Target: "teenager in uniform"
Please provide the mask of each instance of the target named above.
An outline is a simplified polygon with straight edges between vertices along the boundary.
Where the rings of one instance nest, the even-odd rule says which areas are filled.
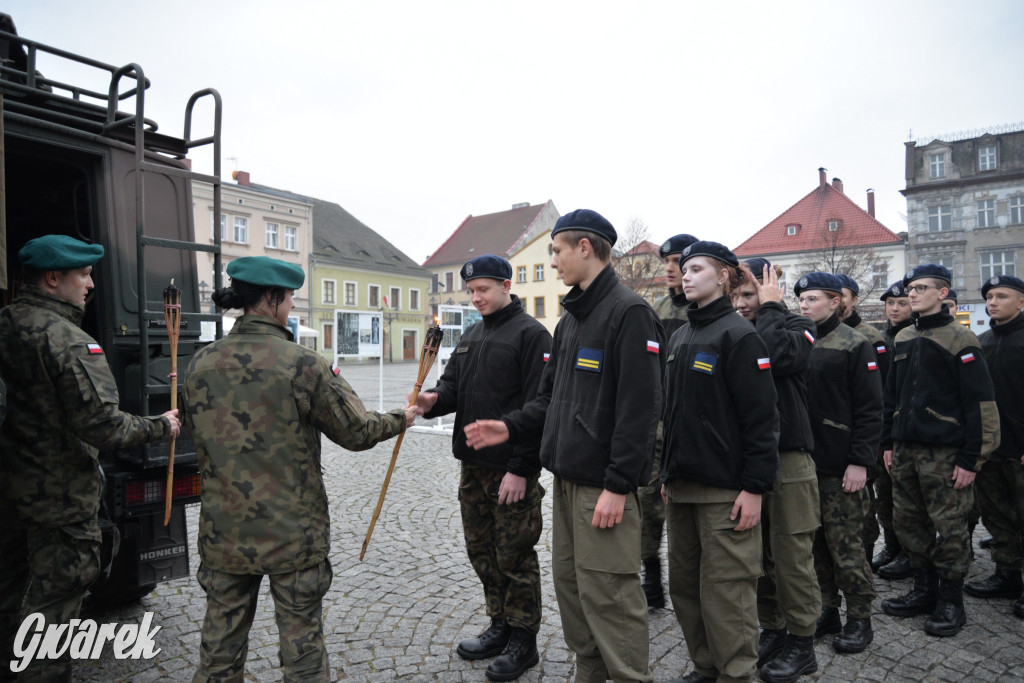
[[[458,495],[467,551],[471,563],[482,583],[490,626],[476,638],[461,641],[456,652],[468,661],[496,657],[485,672],[491,680],[513,680],[540,661],[535,638],[541,622],[541,579],[536,549],[542,528],[541,503],[545,491],[539,482],[539,439],[475,450],[468,447],[463,427],[477,419],[494,419],[519,408],[535,396],[546,359],[551,349],[551,337],[543,325],[527,313],[518,297],[511,292],[512,265],[501,256],[483,255],[468,261],[459,272],[482,319],[465,331],[435,388],[418,394],[417,405],[428,419],[456,412],[452,444],[455,457],[461,462]]]
[[[10,412],[0,431],[0,520],[0,666],[8,668],[22,615],[41,613],[48,625],[67,624],[77,618],[87,588],[100,574],[101,533],[98,520],[102,488],[98,452],[126,448],[178,435],[177,409],[154,417],[140,417],[120,411],[117,386],[101,346],[80,327],[89,293],[93,288],[93,266],[103,257],[105,248],[64,235],[48,235],[28,241],[17,253],[25,286],[11,305],[0,310],[0,371],[9,384],[8,404]],[[71,680],[71,659],[66,650],[58,659],[34,659],[21,675],[22,680]]]
[[[1017,599],[1012,611],[1017,617],[1024,618],[1024,584],[1021,573],[1024,562],[1024,418],[1020,412],[1024,402],[1024,315],[1020,312],[1024,304],[1024,281],[1014,276],[998,275],[989,279],[982,288],[991,328],[979,337],[992,380],[999,414],[1001,441],[989,460],[979,470],[975,481],[976,495],[980,502],[982,520],[993,539],[990,550],[997,569],[987,578],[964,583],[964,592],[975,597],[986,598],[1001,597]]]
[[[881,332],[876,328],[862,319],[857,308],[859,301],[859,285],[854,278],[846,274],[835,274],[842,284],[842,305],[841,322],[863,334],[871,343],[874,350],[877,365],[883,384],[888,374],[891,363],[891,353]],[[864,519],[862,537],[865,554],[869,561],[872,559],[874,546],[879,536],[879,525],[877,519],[878,506],[875,490],[875,485],[879,472],[884,470],[881,449],[876,455],[876,464],[868,470],[868,480],[865,488],[869,499],[869,510]]]
[[[750,681],[755,673],[758,656],[757,581],[762,572],[762,536],[760,526],[763,495],[774,486],[778,470],[779,416],[768,348],[751,324],[735,313],[728,294],[741,283],[736,256],[720,243],[700,240],[683,249],[680,260],[683,290],[690,302],[686,323],[670,337],[666,361],[663,459],[661,475],[666,502],[670,596],[695,668],[681,681]]]
[[[643,588],[649,608],[662,608],[665,604],[662,580],[660,549],[663,535],[665,518],[664,501],[661,495],[660,468],[662,441],[662,428],[659,421],[651,479],[649,484],[640,488],[639,493],[643,518],[643,527],[641,543],[641,554],[643,566]],[[666,340],[686,321],[686,308],[689,303],[682,288],[679,266],[680,253],[684,248],[697,241],[696,237],[686,234],[679,234],[668,239],[659,249],[659,254],[663,262],[668,292],[654,303],[653,309],[663,325]]]
[[[838,633],[832,644],[837,653],[862,652],[872,641],[871,604],[875,596],[872,577],[861,539],[864,520],[869,504],[866,486],[868,471],[875,465],[882,424],[882,383],[873,346],[862,334],[840,322],[842,282],[832,274],[816,272],[801,277],[794,288],[803,314],[816,324],[817,336],[807,377],[807,395],[814,442],[812,454],[817,468],[821,515],[821,527],[816,535],[814,554],[823,607],[815,635]],[[840,590],[846,599],[847,621],[842,625],[839,613],[841,602]]]
[[[815,532],[820,524],[819,502],[815,466],[810,454],[813,441],[807,407],[805,374],[809,366],[816,331],[812,321],[788,310],[783,302],[783,291],[779,284],[781,269],[762,258],[747,260],[741,267],[742,283],[732,294],[733,305],[741,316],[753,324],[768,348],[773,378],[777,392],[780,421],[778,481],[773,489],[764,495],[761,525],[762,531],[764,575],[758,580],[758,616],[761,627],[757,665],[764,681],[786,680],[818,670],[813,645],[816,622],[821,610],[821,597],[814,566],[813,545]]]
[[[872,570],[885,579],[901,579],[911,576],[911,571],[909,557],[902,547],[893,527],[893,511],[892,480],[880,455],[876,468],[875,493],[877,520],[882,529],[883,547],[873,556],[870,564]],[[886,326],[883,335],[891,356],[895,338],[899,331],[912,324],[910,302],[901,279],[890,285],[880,298],[883,302],[886,321]],[[887,374],[882,383],[888,378]]]
[[[477,448],[541,437],[540,463],[554,474],[552,489],[552,572],[566,644],[575,652],[577,681],[650,681],[648,613],[639,575],[641,518],[637,489],[650,478],[656,428],[661,406],[661,326],[649,304],[619,282],[609,262],[616,232],[605,218],[592,210],[578,209],[559,218],[552,232],[552,265],[571,289],[563,301],[565,313],[558,324],[537,397],[521,409],[496,420],[481,420],[466,426],[467,445]]]
[[[241,308],[244,312],[228,335],[196,352],[189,364],[182,390],[184,422],[195,443],[202,480],[198,532],[199,568],[196,576],[208,599],[195,682],[243,680],[249,634],[263,577],[268,574],[279,634],[279,653],[284,680],[330,680],[327,650],[323,640],[322,599],[332,582],[328,501],[321,465],[320,433],[349,450],[362,450],[393,437],[412,424],[419,410],[415,406],[383,413],[367,411],[351,387],[319,353],[293,342],[286,320],[295,307],[291,296],[306,280],[301,266],[261,256],[235,259],[226,267],[233,284],[214,292],[213,300],[221,309]]]
[[[881,602],[886,614],[903,617],[932,613],[925,623],[925,632],[937,636],[954,636],[966,621],[963,603],[963,582],[969,562],[970,540],[965,520],[972,503],[975,472],[999,443],[999,421],[992,382],[977,339],[971,331],[956,322],[942,302],[947,296],[951,275],[948,269],[935,263],[915,266],[904,278],[913,312],[913,325],[897,334],[892,375],[886,385],[883,440],[885,461],[894,482],[894,526],[914,570],[914,587],[908,594]]]

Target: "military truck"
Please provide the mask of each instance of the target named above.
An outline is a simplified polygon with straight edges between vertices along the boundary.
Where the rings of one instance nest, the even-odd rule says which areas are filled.
[[[159,133],[157,123],[145,117],[145,100],[150,83],[139,64],[110,65],[18,36],[11,17],[0,13],[0,253],[0,303],[7,305],[20,287],[17,252],[29,239],[54,232],[104,246],[106,254],[92,272],[96,287],[87,303],[83,328],[102,345],[117,382],[123,411],[152,416],[170,409],[170,346],[164,316],[164,290],[172,282],[182,291],[178,366],[182,370],[199,347],[201,320],[214,321],[221,336],[220,315],[200,313],[196,250],[215,254],[215,286],[220,286],[220,234],[202,245],[195,242],[191,180],[201,178],[215,187],[214,215],[220,214],[220,96],[214,89],[199,90],[187,101],[182,137]],[[177,439],[174,458],[173,506],[168,526],[163,525],[169,441],[99,455],[105,486],[99,522],[103,531],[103,575],[90,589],[94,602],[105,604],[137,599],[161,582],[190,574],[185,507],[199,501],[200,481],[194,447],[184,432]],[[200,146],[212,151],[213,175],[192,173],[188,153]],[[193,112],[200,109],[214,114],[208,134],[196,139],[191,134]],[[58,80],[56,72],[80,74],[75,83]]]

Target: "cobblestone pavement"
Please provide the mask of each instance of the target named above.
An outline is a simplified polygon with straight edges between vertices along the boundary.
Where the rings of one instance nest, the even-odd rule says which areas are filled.
[[[325,441],[325,476],[331,496],[333,585],[325,601],[325,633],[334,680],[483,681],[487,663],[461,660],[453,650],[460,639],[474,636],[488,624],[478,581],[466,559],[456,498],[457,462],[451,457],[449,438],[436,434],[411,432],[406,438],[374,536],[363,563],[357,558],[376,502],[392,448],[390,442],[364,453],[351,453]],[[911,581],[876,581],[875,639],[866,652],[856,655],[836,655],[830,646],[831,635],[816,642],[819,672],[807,678],[823,681],[1024,681],[1024,622],[1011,616],[1011,600],[986,601],[965,597],[969,623],[958,636],[941,640],[923,634],[924,617],[896,620],[881,612],[880,601],[907,591]],[[101,660],[76,662],[74,678],[86,682],[189,680],[195,668],[206,599],[193,576],[199,561],[192,555],[192,577],[162,584],[136,605],[88,615],[100,623],[141,623],[144,612],[154,611],[154,623],[161,627],[154,640],[161,651],[154,660],[116,660],[108,646]],[[543,596],[546,609],[538,639],[542,660],[521,681],[565,681],[573,677],[573,657],[564,644],[550,576],[550,534],[546,528],[538,546],[544,578]],[[689,670],[690,661],[672,610],[663,608],[650,612],[651,664],[655,680],[666,681]],[[271,596],[264,581],[259,612],[252,627],[246,677],[250,681],[279,681],[277,633]],[[415,378],[416,366],[408,363],[385,368],[384,401],[386,409],[402,403]],[[378,379],[376,366],[348,366],[341,369],[370,408],[377,407]],[[968,578],[990,574],[994,567],[986,551],[979,551]],[[196,507],[190,510],[191,550],[195,550]],[[550,520],[550,496],[545,497],[545,520]],[[541,478],[547,488],[551,475]],[[975,542],[985,534],[980,527]]]

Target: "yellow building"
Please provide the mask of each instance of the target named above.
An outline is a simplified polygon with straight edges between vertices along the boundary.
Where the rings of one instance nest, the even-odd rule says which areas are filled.
[[[520,297],[527,311],[547,328],[552,334],[562,314],[561,300],[569,291],[560,278],[556,269],[550,267],[551,259],[551,234],[550,229],[540,234],[509,257],[509,261],[512,266],[512,292]]]

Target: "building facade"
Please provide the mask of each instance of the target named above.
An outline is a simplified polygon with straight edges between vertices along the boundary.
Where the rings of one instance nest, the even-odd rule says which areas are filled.
[[[791,289],[800,276],[812,270],[848,274],[856,280],[860,288],[860,315],[866,321],[878,324],[884,323],[884,308],[879,298],[890,282],[903,276],[906,268],[905,237],[890,230],[875,218],[875,199],[873,190],[868,189],[866,195],[867,208],[863,209],[845,194],[843,182],[838,178],[827,182],[826,169],[819,168],[819,185],[733,251],[742,260],[761,256],[782,268],[787,302],[792,308],[797,304]]]
[[[906,188],[900,192],[906,197],[909,235],[907,254],[908,267],[924,263],[940,263],[951,270],[961,314],[969,314],[971,329],[978,333],[987,329],[988,317],[980,292],[981,285],[996,274],[1018,275],[1017,263],[1024,251],[1024,123],[970,134],[941,136],[921,145],[916,141],[906,142]]]

